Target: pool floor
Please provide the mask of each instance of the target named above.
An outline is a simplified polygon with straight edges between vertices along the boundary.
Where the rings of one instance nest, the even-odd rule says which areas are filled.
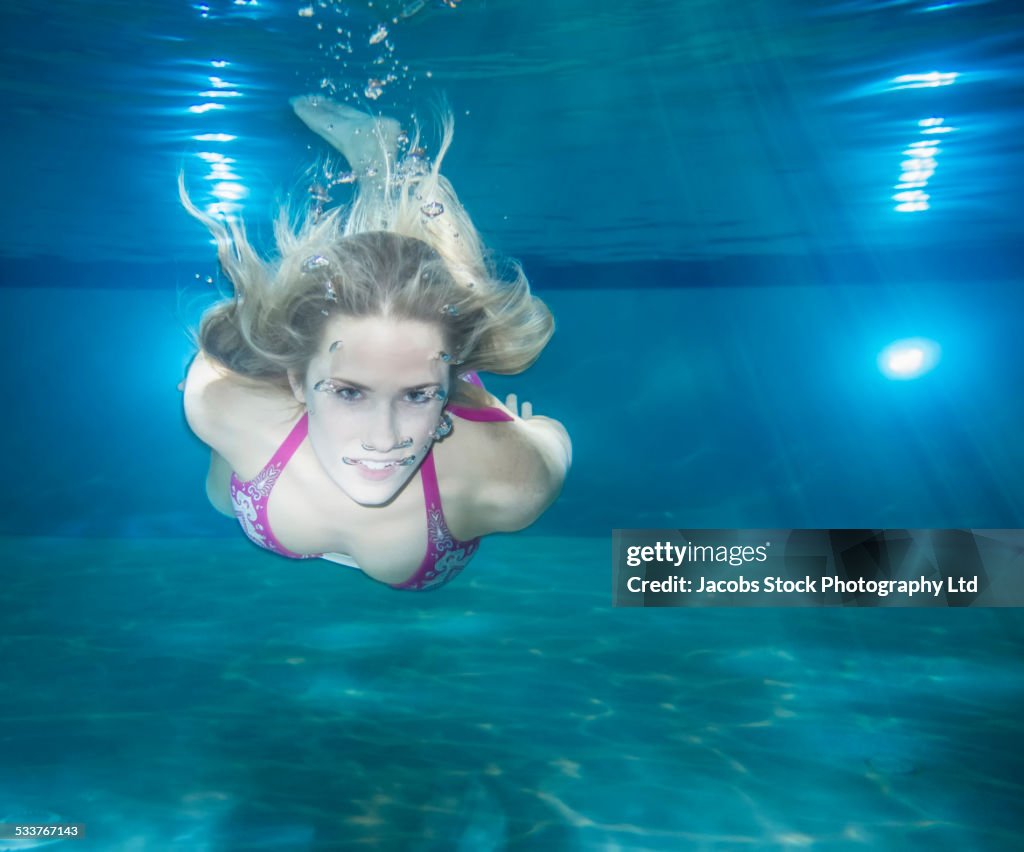
[[[799,609],[612,609],[609,540],[512,535],[489,538],[461,578],[433,593],[400,593],[321,559],[298,563],[264,553],[244,540],[0,538],[4,572],[0,667],[0,822],[27,820],[84,824],[85,839],[50,844],[72,850],[386,850],[1017,849],[1022,845],[1024,620],[1020,610]],[[0,839],[0,850],[33,847]]]

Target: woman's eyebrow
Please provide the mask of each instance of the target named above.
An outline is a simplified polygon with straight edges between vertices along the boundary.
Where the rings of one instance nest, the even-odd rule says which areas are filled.
[[[373,389],[358,382],[340,377],[331,377],[331,381],[333,381],[350,386],[355,389],[362,391],[372,391]],[[428,380],[422,383],[410,386],[402,389],[405,392],[415,390],[424,390],[430,388],[441,388],[442,384],[432,380]]]
[[[371,388],[355,381],[341,377],[335,376],[330,376],[329,380],[337,383],[344,384],[361,391],[369,391]]]

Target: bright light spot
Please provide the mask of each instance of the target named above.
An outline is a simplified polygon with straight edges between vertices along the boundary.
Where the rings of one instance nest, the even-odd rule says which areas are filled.
[[[239,183],[227,182],[221,182],[212,188],[212,192],[215,196],[224,201],[236,201],[246,197],[249,191]]]
[[[930,370],[938,363],[940,350],[938,345],[933,341],[922,338],[912,338],[896,341],[885,348],[878,357],[878,364],[881,371],[886,377],[895,380],[907,380],[917,378]]]
[[[215,152],[200,152],[196,155],[201,159],[209,163],[222,162],[227,162],[223,155]]]
[[[896,212],[919,212],[929,209],[929,203],[922,201],[917,202],[907,202],[899,204],[894,208]]]
[[[931,73],[902,75],[893,79],[895,89],[936,87],[949,85],[953,84],[959,75],[955,72],[936,72]]]
[[[212,66],[218,68],[222,68],[226,67],[230,64],[228,61],[220,60],[215,60],[210,62]]]
[[[204,104],[189,106],[188,111],[194,113],[199,114],[214,110],[221,110],[225,108],[223,104],[215,103],[206,103]]]
[[[217,98],[237,97],[241,96],[241,93],[236,91],[218,90],[210,90],[198,93],[200,97]]]
[[[920,182],[923,184],[934,173],[934,169],[921,169],[923,170],[910,171],[906,171],[901,174],[899,180],[902,182]]]
[[[229,170],[222,171],[217,171],[205,177],[206,180],[213,181],[240,181],[242,177]]]
[[[202,134],[194,136],[191,138],[197,141],[222,142],[226,142],[236,140],[237,136],[226,134],[212,134]]]
[[[936,168],[937,162],[933,157],[918,156],[905,160],[901,163],[901,167],[906,170],[927,169],[932,171]]]
[[[929,209],[929,195],[920,190],[924,190],[937,167],[937,158],[940,140],[914,140],[902,153],[909,158],[901,162],[902,172],[895,187],[898,191],[892,198],[899,203],[893,208],[899,213],[920,212]],[[921,135],[951,132],[957,128],[945,126],[943,117],[928,117],[917,122]]]

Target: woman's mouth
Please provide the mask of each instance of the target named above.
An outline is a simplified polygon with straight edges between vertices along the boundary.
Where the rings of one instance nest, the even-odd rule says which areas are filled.
[[[377,480],[385,479],[393,473],[396,469],[409,465],[415,460],[415,455],[400,460],[390,461],[376,461],[346,457],[342,459],[344,463],[358,468],[361,475],[368,479]]]

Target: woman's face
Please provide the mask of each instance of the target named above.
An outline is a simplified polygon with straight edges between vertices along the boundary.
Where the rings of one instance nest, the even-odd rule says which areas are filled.
[[[331,479],[355,502],[372,507],[388,503],[414,474],[433,441],[431,434],[438,425],[449,389],[449,366],[438,356],[445,348],[441,326],[425,322],[378,317],[358,318],[339,316],[328,321],[318,354],[314,357],[300,386],[293,376],[292,386],[297,399],[309,410],[309,436],[314,453]]]

